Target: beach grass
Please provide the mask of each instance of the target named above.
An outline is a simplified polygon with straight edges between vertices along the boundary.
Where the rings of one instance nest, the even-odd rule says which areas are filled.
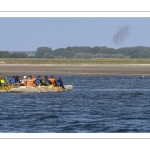
[[[0,64],[69,64],[73,65],[74,63],[74,65],[87,64],[95,64],[93,65],[100,64],[150,64],[150,58],[145,59],[140,58],[136,59],[126,58],[101,58],[85,59],[75,59],[71,58],[65,59],[60,59],[52,58],[54,59],[38,58],[0,58]]]

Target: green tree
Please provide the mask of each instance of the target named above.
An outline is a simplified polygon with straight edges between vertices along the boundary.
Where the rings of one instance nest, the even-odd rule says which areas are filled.
[[[10,52],[6,51],[0,51],[0,58],[9,58],[10,56]]]
[[[15,52],[11,54],[10,57],[13,58],[28,58],[29,57],[26,53],[22,52]]]
[[[52,55],[53,53],[51,48],[45,47],[40,47],[36,50],[35,54],[35,58],[44,58],[46,56],[47,59],[47,55]]]

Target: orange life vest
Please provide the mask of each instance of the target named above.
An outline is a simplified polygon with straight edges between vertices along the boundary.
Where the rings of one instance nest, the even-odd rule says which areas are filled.
[[[35,77],[31,78],[34,80],[35,83],[36,78]]]
[[[27,86],[34,86],[34,79],[28,79],[27,82]]]
[[[51,84],[55,85],[55,79],[53,78],[49,78],[49,80],[51,83]]]

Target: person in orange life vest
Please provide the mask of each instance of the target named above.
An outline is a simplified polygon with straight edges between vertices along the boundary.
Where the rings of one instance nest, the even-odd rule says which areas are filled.
[[[27,76],[23,76],[22,83],[23,85],[27,85]]]
[[[49,78],[50,84],[51,84],[55,86],[57,86],[56,80],[55,79],[53,75]]]
[[[32,79],[34,80],[34,83],[36,79],[34,75],[32,75]]]
[[[34,81],[34,79],[32,79],[32,76],[28,76],[27,82],[27,86],[35,86]]]

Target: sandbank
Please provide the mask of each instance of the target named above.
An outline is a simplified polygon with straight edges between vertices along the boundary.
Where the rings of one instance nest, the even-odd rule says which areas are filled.
[[[41,64],[35,64],[37,65],[29,64],[0,64],[0,74],[3,74],[4,76],[13,75],[134,75],[149,76],[150,74],[150,64],[130,64],[112,65],[83,65],[65,65]]]

